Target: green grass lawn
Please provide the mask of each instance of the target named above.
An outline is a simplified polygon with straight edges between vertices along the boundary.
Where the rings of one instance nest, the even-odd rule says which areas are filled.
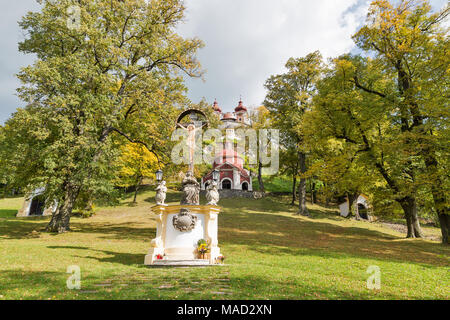
[[[292,192],[292,182],[291,178],[283,176],[263,176],[263,181],[266,192],[285,192],[287,193]],[[259,191],[259,187],[258,178],[254,176],[252,183],[254,192],[255,191]]]
[[[337,211],[316,206],[310,206],[312,217],[292,216],[296,208],[288,205],[290,198],[266,198],[259,200],[237,199],[224,199],[219,203],[224,208],[219,218],[219,243],[227,265],[207,268],[148,268],[143,265],[144,257],[156,232],[155,216],[149,212],[154,202],[154,191],[145,191],[139,195],[138,206],[130,206],[130,199],[126,199],[117,207],[100,208],[95,216],[88,219],[72,218],[73,233],[54,235],[41,232],[50,218],[15,218],[15,214],[23,199],[0,199],[0,299],[271,299],[449,299],[450,280],[449,271],[449,248],[433,241],[403,239],[404,235],[376,224],[345,219],[338,216]],[[82,290],[66,289],[67,269],[71,264],[81,267]],[[381,290],[370,290],[366,288],[367,267],[377,265],[381,271]],[[180,194],[169,193],[168,202],[177,202]]]

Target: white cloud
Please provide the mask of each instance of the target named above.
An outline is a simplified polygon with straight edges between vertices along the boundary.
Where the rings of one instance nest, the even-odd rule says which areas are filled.
[[[217,98],[223,109],[232,110],[236,105],[241,93],[246,105],[258,105],[263,101],[265,94],[263,84],[270,75],[283,72],[284,65],[289,57],[299,57],[319,49],[325,57],[335,56],[351,50],[354,46],[351,36],[364,21],[370,0],[341,0],[337,1],[323,0],[310,1],[292,0],[226,0],[187,0],[187,22],[179,27],[180,33],[185,36],[196,36],[205,41],[206,47],[199,52],[199,58],[203,66],[207,71],[205,84],[199,80],[188,80],[190,98],[196,101],[205,96],[209,102]]]
[[[18,21],[29,11],[36,10],[38,6],[35,0],[23,0],[19,1],[14,1],[2,2],[2,9],[0,19],[0,37],[2,41],[0,52],[0,124],[6,120],[18,107],[25,105],[16,97],[16,88],[21,84],[15,75],[19,72],[20,68],[32,63],[34,59],[32,55],[24,55],[18,51],[18,42],[23,40],[23,34],[18,25]]]
[[[289,57],[299,57],[319,49],[325,57],[334,56],[349,51],[354,47],[351,36],[364,21],[369,0],[186,0],[187,12],[186,23],[179,26],[179,31],[185,36],[196,36],[205,41],[206,47],[200,51],[199,58],[207,72],[205,84],[199,79],[188,80],[189,96],[194,102],[205,96],[211,103],[216,97],[223,109],[231,110],[236,106],[241,93],[246,105],[258,105],[263,101],[265,94],[263,84],[270,75],[283,72],[285,63]],[[15,89],[19,84],[14,75],[23,66],[32,63],[34,57],[21,55],[17,49],[17,43],[22,37],[17,21],[30,10],[35,10],[39,7],[34,0],[21,0],[19,1],[3,1],[0,16],[0,37],[2,41],[0,52],[0,125],[19,106],[24,105],[15,96]],[[448,0],[430,0],[434,9],[442,8]]]

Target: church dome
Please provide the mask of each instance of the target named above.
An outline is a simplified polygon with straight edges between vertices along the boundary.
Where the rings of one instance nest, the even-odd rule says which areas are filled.
[[[235,108],[235,112],[239,112],[242,111],[247,112],[247,108],[244,106],[242,101],[239,101],[239,105]]]
[[[223,117],[222,120],[236,120],[236,118],[231,112],[227,112]]]

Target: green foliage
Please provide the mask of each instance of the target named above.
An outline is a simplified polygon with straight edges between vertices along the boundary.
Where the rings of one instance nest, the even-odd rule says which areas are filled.
[[[116,164],[117,166],[117,173],[116,185],[124,187],[134,186],[139,183],[145,178],[151,178],[155,179],[155,173],[159,168],[158,160],[156,156],[147,150],[143,145],[129,143],[122,146],[121,154]]]
[[[283,173],[290,173],[294,179],[299,176],[300,180],[299,185],[299,214],[305,215],[308,214],[306,204],[306,178],[308,178],[306,149],[304,143],[303,122],[305,113],[311,109],[312,98],[316,93],[316,84],[320,77],[322,72],[323,66],[322,56],[318,50],[301,58],[290,58],[286,64],[287,72],[283,74],[272,76],[266,81],[265,86],[268,92],[265,99],[264,104],[270,112],[270,117],[275,128],[280,130],[280,148],[284,159],[279,163]]]
[[[73,29],[67,22],[69,5],[74,5],[73,0],[44,1],[40,12],[29,12],[19,23],[27,36],[19,45],[20,52],[37,55],[37,61],[32,65],[22,68],[18,76],[23,85],[18,90],[19,97],[28,104],[24,109],[20,109],[7,121],[1,135],[0,158],[9,172],[6,178],[14,185],[31,189],[45,185],[47,201],[57,200],[60,204],[73,202],[79,193],[87,190],[94,195],[110,195],[114,193],[112,165],[118,157],[120,148],[125,141],[143,145],[161,161],[166,161],[169,157],[171,128],[167,123],[173,123],[180,107],[187,102],[181,71],[192,77],[201,75],[200,65],[194,56],[203,43],[197,39],[184,39],[175,33],[175,28],[183,17],[185,8],[181,0],[79,1],[75,4],[80,8],[80,26]],[[68,205],[61,210],[68,211],[72,206]]]
[[[448,100],[447,86],[449,57],[448,52],[448,40],[441,22],[448,14],[449,9],[436,13],[430,13],[430,7],[426,1],[400,1],[395,7],[385,0],[372,2],[367,23],[353,37],[357,45],[372,57],[345,55],[331,61],[317,86],[318,93],[314,98],[314,106],[305,116],[303,129],[307,146],[317,160],[310,168],[311,174],[318,175],[332,192],[343,193],[363,192],[372,194],[378,212],[398,212],[398,204],[394,205],[392,201],[401,202],[408,198],[416,202],[420,215],[427,216],[436,209],[446,212],[449,185],[448,176],[444,173],[448,166]]]
[[[364,25],[353,37],[356,43],[361,49],[373,53],[375,57],[373,64],[383,76],[373,79],[358,75],[358,66],[352,82],[360,89],[383,98],[384,102],[390,105],[390,121],[400,128],[397,138],[396,150],[400,150],[409,157],[407,164],[414,173],[415,188],[422,196],[426,191],[432,195],[435,210],[440,214],[448,214],[448,200],[450,183],[448,176],[450,135],[448,129],[448,89],[450,57],[448,53],[449,44],[448,27],[443,23],[450,13],[448,6],[441,11],[433,13],[428,1],[419,1],[403,0],[395,6],[385,0],[380,0],[373,3],[368,17],[376,23]],[[393,85],[391,90],[385,90],[383,83],[383,78],[389,80]]]
[[[316,91],[315,83],[319,80],[323,66],[321,53],[317,51],[302,58],[290,58],[286,64],[287,72],[283,74],[272,76],[266,81],[265,86],[268,92],[263,105],[269,110],[272,122],[275,127],[281,130],[280,136],[282,145],[287,148],[301,148],[302,136],[302,122],[304,113],[310,109],[312,98]]]

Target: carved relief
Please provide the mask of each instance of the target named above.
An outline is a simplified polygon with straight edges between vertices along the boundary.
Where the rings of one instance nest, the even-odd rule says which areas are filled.
[[[184,208],[182,209],[181,209],[179,214],[173,217],[173,226],[178,230],[182,232],[186,232],[190,231],[194,229],[197,221],[197,216],[192,215],[192,214],[189,209]]]

